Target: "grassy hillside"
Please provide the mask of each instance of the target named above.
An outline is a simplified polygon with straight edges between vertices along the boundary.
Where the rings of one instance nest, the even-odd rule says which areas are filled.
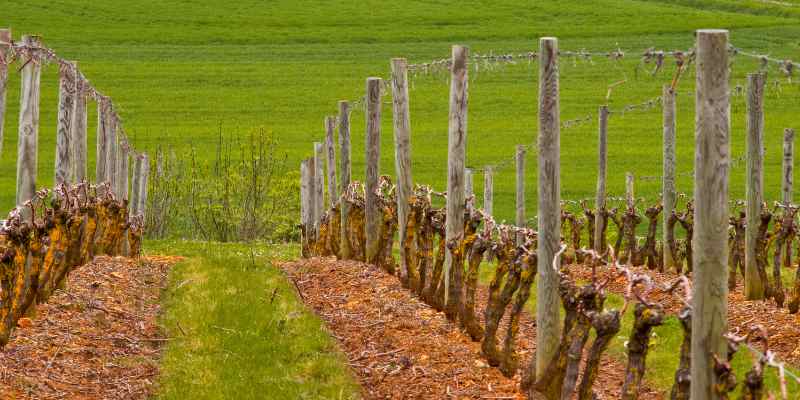
[[[607,85],[625,78],[628,82],[612,91],[611,110],[658,96],[674,70],[671,59],[659,75],[635,74],[640,51],[649,47],[684,50],[692,45],[692,30],[705,27],[731,28],[731,41],[741,48],[766,51],[776,58],[799,58],[800,9],[795,2],[725,1],[636,1],[624,0],[537,2],[528,1],[402,2],[362,1],[240,1],[226,7],[210,0],[146,1],[9,0],[3,25],[11,26],[17,39],[21,33],[38,33],[64,57],[80,60],[81,67],[96,86],[115,99],[136,148],[152,150],[158,144],[212,148],[219,128],[236,136],[262,125],[279,135],[293,170],[323,135],[323,117],[336,111],[336,100],[361,97],[366,76],[388,76],[390,57],[406,56],[413,64],[447,56],[452,43],[468,44],[477,53],[533,50],[539,36],[558,35],[562,49],[603,51],[619,48],[631,51],[620,64],[598,57],[589,61],[562,61],[562,119],[572,119],[594,113],[605,98]],[[536,140],[536,64],[519,63],[492,72],[471,70],[467,158],[470,166],[494,165],[513,155],[514,145]],[[446,77],[416,77],[411,93],[412,143],[415,180],[443,188],[445,180],[448,89]],[[610,125],[609,154],[610,192],[621,193],[627,169],[644,176],[660,174],[660,113],[657,109],[613,115]],[[589,197],[594,189],[596,121],[562,132],[564,198]],[[798,106],[798,86],[782,79],[781,92],[770,90],[767,96],[767,194],[774,198],[778,194],[781,128],[797,123],[792,117]],[[57,94],[56,68],[51,65],[43,76],[39,168],[41,184],[52,182]],[[14,71],[11,78],[4,150],[0,162],[0,209],[13,206],[18,74]],[[680,81],[678,171],[690,171],[693,157],[693,74]],[[513,217],[513,171],[508,167],[495,177],[495,210],[500,219]],[[354,180],[363,176],[363,112],[353,113]],[[382,172],[394,173],[390,105],[384,106]],[[733,98],[733,156],[743,154],[744,107],[742,97]],[[528,152],[528,215],[535,215],[535,152]],[[744,74],[756,69],[756,62],[739,57],[733,67],[734,83],[744,84]],[[661,183],[657,180],[639,183],[638,194],[654,198]],[[744,168],[733,169],[732,195],[742,196]],[[690,191],[692,182],[687,176],[679,180],[679,190]],[[94,142],[94,112],[90,111],[90,141]],[[476,178],[476,192],[482,190],[481,180]],[[774,66],[769,78],[779,78]]]

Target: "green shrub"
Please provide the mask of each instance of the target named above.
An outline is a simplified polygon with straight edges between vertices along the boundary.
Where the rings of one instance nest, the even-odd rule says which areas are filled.
[[[150,175],[146,233],[152,238],[177,237],[218,241],[222,242],[259,240],[278,241],[296,240],[299,234],[294,223],[299,213],[299,177],[296,171],[286,172],[286,154],[278,152],[278,143],[274,136],[263,129],[253,130],[243,139],[239,136],[226,136],[220,128],[216,149],[216,155],[212,161],[203,161],[210,157],[198,157],[197,150],[194,146],[179,154],[172,149],[158,149]]]

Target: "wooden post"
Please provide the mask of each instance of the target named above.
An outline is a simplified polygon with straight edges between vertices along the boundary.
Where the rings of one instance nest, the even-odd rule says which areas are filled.
[[[483,202],[482,206],[484,211],[487,215],[492,216],[493,214],[493,167],[488,165],[484,167],[484,187]]]
[[[538,129],[538,251],[537,307],[536,314],[537,328],[536,363],[537,379],[541,379],[547,365],[551,360],[558,346],[561,334],[560,321],[559,274],[552,266],[561,264],[555,259],[560,246],[560,130],[558,48],[556,38],[540,38]]]
[[[395,163],[397,178],[397,201],[399,240],[400,280],[405,283],[408,281],[408,270],[406,248],[411,250],[415,249],[414,243],[406,243],[407,235],[406,231],[407,225],[407,219],[410,208],[408,201],[413,191],[413,183],[411,163],[411,148],[410,138],[411,134],[407,77],[407,61],[403,58],[393,58],[391,62],[391,71],[393,107],[393,127],[395,150]]]
[[[634,174],[631,172],[626,172],[626,203],[628,208],[633,208],[635,204],[634,183]]]
[[[782,193],[782,200],[785,205],[791,205],[793,202],[793,152],[794,130],[791,128],[785,128],[784,132],[783,153],[783,160],[782,164],[783,168]]]
[[[365,148],[366,154],[365,188],[366,192],[365,199],[365,209],[366,263],[377,264],[377,257],[380,253],[378,248],[381,225],[381,212],[378,197],[376,193],[378,186],[380,154],[381,114],[381,97],[380,92],[382,84],[382,78],[368,78],[366,82],[366,102],[367,109],[366,116],[366,144]]]
[[[112,192],[115,196],[119,197],[118,184],[119,158],[119,120],[112,104],[109,122],[106,127],[108,131],[107,136],[108,143],[107,144],[106,171],[106,180],[109,184]]]
[[[28,62],[24,60],[24,66],[22,70],[18,139],[17,174],[16,203],[19,207],[32,198],[36,190],[36,183],[38,160],[39,101],[40,95],[40,85],[41,63],[39,59]],[[39,47],[42,43],[38,36],[27,35],[22,38],[23,44],[32,47]],[[34,58],[38,57],[38,52],[33,50]]]
[[[95,180],[97,184],[103,183],[107,181],[106,172],[106,164],[108,156],[109,140],[108,135],[109,131],[108,126],[110,122],[110,101],[106,97],[102,97],[97,100],[97,116],[96,143],[96,151]]]
[[[312,221],[313,207],[314,209],[312,192],[313,180],[312,165],[314,160],[309,158],[301,161],[300,205],[301,211],[301,224],[303,237],[301,238],[302,244],[301,256],[306,257],[309,255],[305,252],[307,248]]]
[[[129,204],[130,215],[134,216],[138,215],[138,208],[139,204],[138,199],[141,182],[141,178],[143,171],[142,155],[132,152],[133,162],[134,160],[133,173],[133,178],[131,184],[131,192]]]
[[[729,121],[729,95],[728,32],[724,30],[698,30],[697,34],[695,156],[693,267],[693,275],[691,361],[691,399],[696,400],[719,399],[714,389],[715,383],[713,355],[727,359],[727,340],[722,336],[727,332],[728,222],[728,177],[730,160]]]
[[[129,161],[130,159],[129,146],[127,142],[127,138],[121,138],[120,141],[118,158],[119,160],[117,182],[118,183],[117,192],[121,201],[128,201],[128,208],[130,208],[129,195]],[[121,251],[122,255],[128,257],[131,255],[128,237],[129,230],[126,228],[122,236]]]
[[[310,237],[312,236],[316,239],[317,222],[318,218],[317,213],[317,189],[316,191],[317,181],[316,177],[317,173],[316,163],[317,165],[316,154],[316,144],[315,142],[312,155],[309,159],[308,167],[310,171],[309,202],[310,209],[309,213],[310,223],[308,227]]]
[[[70,63],[60,63],[59,68],[59,96],[56,141],[55,171],[54,186],[65,184],[70,184],[71,176],[70,172],[71,168],[70,150],[71,144],[70,140],[72,136],[77,89],[76,85],[77,81],[77,70],[76,66]]]
[[[470,168],[465,168],[464,173],[464,188],[465,202],[472,197],[472,202],[467,204],[467,212],[472,212],[475,206],[474,190],[473,179],[473,170]]]
[[[347,101],[339,101],[339,135],[340,157],[340,193],[345,194],[350,184],[351,178],[351,167],[350,160],[351,156],[350,137],[349,104]],[[340,255],[342,259],[350,259],[351,255],[350,242],[347,233],[347,223],[349,216],[349,203],[342,200],[340,215],[341,215],[340,232]]]
[[[464,175],[465,185],[464,189],[465,193],[465,200],[473,196],[474,196],[473,174],[473,170],[470,168],[465,168]]]
[[[606,189],[607,167],[607,135],[609,110],[607,105],[604,105],[599,108],[598,119],[599,126],[598,133],[598,169],[595,206],[594,242],[592,246],[597,253],[602,254],[605,250],[602,243],[603,219],[602,215],[603,211],[606,207]]]
[[[321,220],[325,209],[324,204],[324,171],[323,160],[324,156],[323,151],[323,146],[321,142],[314,142],[314,210],[314,228],[316,237],[318,238]]]
[[[526,150],[524,145],[517,145],[515,154],[516,166],[516,205],[515,224],[519,227],[524,227],[528,224],[526,223],[525,196],[525,162]],[[522,236],[519,234],[518,238]]]
[[[307,229],[311,224],[313,212],[312,190],[313,182],[313,177],[311,165],[314,161],[311,159],[303,159],[300,167],[301,175],[300,196],[301,204],[301,224]]]
[[[670,85],[664,85],[662,93],[663,138],[662,183],[662,200],[663,204],[662,221],[662,227],[666,227],[669,219],[675,207],[676,199],[676,185],[675,181],[676,159],[676,111],[675,92]],[[672,257],[672,253],[667,248],[669,242],[667,229],[662,229],[662,243],[664,244],[663,259],[665,270],[673,270],[675,266],[675,262]]]
[[[86,93],[85,88],[86,82],[81,73],[77,71],[75,104],[75,108],[70,141],[72,154],[70,158],[71,164],[71,182],[81,182],[88,179],[87,170],[87,112]],[[73,60],[73,63],[77,66],[77,62]]]
[[[467,130],[468,64],[467,66],[468,48],[460,45],[452,45],[448,135],[448,164],[446,214],[446,242],[463,239],[464,229],[464,176]],[[451,318],[460,303],[462,268],[452,268],[452,253],[448,249],[445,253],[445,302]]]
[[[8,62],[10,61],[12,33],[10,29],[0,29],[0,155],[2,152],[4,137],[4,128],[6,108],[6,99],[8,76]]]
[[[125,200],[129,199],[129,161],[130,157],[128,143],[124,141],[119,144],[119,164],[117,180],[117,190],[120,200]]]
[[[327,159],[327,166],[329,205],[332,208],[338,199],[336,184],[336,163],[335,156],[334,133],[336,124],[335,117],[331,116],[325,117],[326,139],[326,143],[325,143]]]
[[[139,184],[138,188],[137,201],[138,204],[137,209],[138,214],[142,215],[143,219],[146,215],[147,202],[148,194],[148,180],[150,173],[150,164],[148,155],[145,153],[141,154],[142,164],[142,172],[140,176]]]
[[[763,198],[763,129],[764,125],[763,100],[765,77],[762,73],[748,74],[747,103],[747,125],[746,140],[747,154],[746,177],[746,214],[745,251],[745,297],[750,300],[756,300],[765,298],[765,288],[758,272],[756,246],[758,238],[758,229]]]

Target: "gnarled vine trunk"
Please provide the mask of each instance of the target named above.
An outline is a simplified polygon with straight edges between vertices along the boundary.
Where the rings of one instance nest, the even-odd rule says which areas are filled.
[[[594,312],[586,313],[596,334],[588,355],[578,394],[578,400],[591,400],[597,397],[592,390],[593,385],[598,375],[601,357],[608,347],[611,341],[619,331],[621,326],[621,315],[619,311],[615,310],[599,312]]]
[[[676,269],[676,273],[679,275],[683,273],[683,260],[680,254],[678,244],[675,235],[675,227],[678,221],[678,214],[673,210],[667,221],[667,240],[668,242],[665,246],[665,251],[670,251]]]
[[[745,275],[744,256],[744,246],[745,228],[746,216],[742,210],[737,217],[733,216],[730,217],[730,227],[731,225],[729,244],[729,275],[728,284],[729,290],[734,290],[737,282],[737,270],[741,272],[743,279]]]
[[[641,303],[637,303],[635,307],[634,316],[634,323],[628,344],[628,362],[626,367],[625,376],[620,398],[623,400],[634,400],[638,398],[639,393],[646,366],[646,359],[649,348],[650,337],[653,328],[662,324],[664,317],[664,311],[660,305],[650,305]]]
[[[476,236],[470,247],[468,262],[468,270],[466,275],[463,306],[461,314],[461,321],[462,325],[470,336],[475,341],[480,341],[483,337],[484,332],[482,327],[478,321],[475,314],[475,296],[477,288],[479,275],[479,267],[486,251],[491,245],[491,232],[488,231]]]
[[[756,246],[756,265],[758,274],[764,285],[765,298],[772,298],[775,294],[773,287],[769,281],[767,273],[769,246],[774,238],[774,234],[770,232],[768,228],[773,216],[771,212],[766,207],[762,206],[762,210],[760,214],[760,221],[757,233]]]
[[[519,272],[514,272],[517,267],[513,265],[516,257],[516,250],[515,246],[516,236],[509,231],[500,232],[499,243],[496,244],[495,255],[498,261],[493,278],[489,286],[489,295],[484,313],[485,331],[481,345],[482,353],[491,366],[499,366],[501,358],[496,345],[497,340],[496,336],[500,321],[510,298],[518,284]]]
[[[693,220],[693,207],[692,202],[688,202],[686,211],[678,215],[677,219],[686,232],[685,246],[686,264],[686,268],[688,272],[691,272],[693,268],[693,255],[692,251],[693,227],[694,227]]]
[[[691,307],[686,306],[679,312],[678,316],[683,332],[683,339],[680,350],[679,366],[675,374],[674,383],[671,389],[670,400],[690,400],[690,395],[691,373],[690,369],[691,365],[691,325],[692,311]]]
[[[619,256],[619,261],[624,264],[641,265],[638,255],[639,251],[636,235],[636,229],[639,223],[641,223],[641,218],[637,213],[634,207],[628,207],[622,215],[622,233],[624,240],[624,245],[622,253]]]
[[[535,248],[530,249],[522,249],[518,250],[519,254],[516,261],[521,271],[519,286],[509,313],[509,318],[502,350],[500,364],[500,369],[503,374],[508,377],[513,377],[518,368],[518,358],[515,351],[516,345],[516,338],[519,328],[519,319],[522,311],[529,298],[531,287],[536,277],[538,264]]]
[[[658,204],[658,205],[646,208],[645,214],[649,223],[647,237],[644,245],[640,251],[640,255],[641,261],[645,263],[649,269],[656,269],[663,272],[663,264],[656,245],[656,236],[659,217],[664,205]]]

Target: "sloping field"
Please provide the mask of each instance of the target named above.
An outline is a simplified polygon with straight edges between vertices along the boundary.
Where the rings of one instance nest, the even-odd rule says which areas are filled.
[[[390,57],[405,56],[414,64],[448,56],[451,43],[468,44],[473,53],[521,52],[536,49],[538,36],[558,35],[562,49],[604,51],[620,48],[628,52],[620,63],[600,57],[562,61],[562,120],[591,116],[605,100],[608,85],[626,79],[627,83],[615,87],[610,99],[611,110],[657,97],[676,69],[668,57],[661,72],[651,77],[652,63],[636,72],[641,52],[647,48],[686,49],[692,44],[692,30],[703,27],[731,28],[731,42],[744,49],[765,51],[775,58],[800,58],[797,40],[800,9],[795,2],[727,1],[562,1],[555,3],[513,1],[422,2],[272,1],[244,0],[229,6],[206,0],[172,2],[103,0],[88,3],[76,0],[44,1],[9,1],[3,24],[13,28],[16,40],[23,33],[41,33],[46,43],[65,57],[77,59],[91,81],[117,102],[135,148],[152,151],[157,145],[198,146],[200,156],[210,157],[220,128],[229,135],[242,135],[261,126],[276,133],[288,155],[288,166],[295,171],[300,158],[310,154],[312,140],[322,139],[324,115],[336,113],[336,100],[362,97],[366,76],[388,76]],[[492,69],[471,70],[467,165],[497,164],[513,155],[514,145],[533,142],[536,129],[536,65],[523,63]],[[448,84],[443,76],[418,76],[411,90],[412,145],[415,180],[443,188],[445,177]],[[622,192],[625,170],[642,175],[660,174],[660,111],[656,108],[611,116],[609,144],[609,190],[613,195]],[[593,117],[589,122],[562,132],[563,198],[582,198],[594,189],[596,123]],[[769,78],[781,78],[780,90],[772,85],[766,100],[766,184],[768,198],[778,197],[781,129],[794,123],[792,116],[797,109],[798,87],[782,78],[773,64]],[[56,66],[49,66],[43,76],[39,169],[42,186],[52,182],[57,94]],[[12,207],[15,160],[18,74],[12,70],[6,131],[0,166],[0,209]],[[680,82],[678,104],[678,172],[692,170],[693,71]],[[495,212],[500,219],[513,217],[513,170],[509,167],[498,172],[495,181]],[[363,175],[363,112],[352,114],[354,179]],[[733,100],[733,156],[743,154],[744,98]],[[382,170],[393,173],[390,106],[384,107]],[[734,84],[744,84],[744,74],[756,70],[758,62],[738,56],[734,66]],[[535,209],[535,152],[529,152],[528,215]],[[744,167],[738,166],[732,173],[732,197],[743,197]],[[654,180],[637,183],[637,194],[654,198],[661,182]],[[689,176],[679,179],[679,190],[691,190]],[[95,112],[90,108],[90,141],[94,140]],[[477,193],[483,184],[476,178]]]

